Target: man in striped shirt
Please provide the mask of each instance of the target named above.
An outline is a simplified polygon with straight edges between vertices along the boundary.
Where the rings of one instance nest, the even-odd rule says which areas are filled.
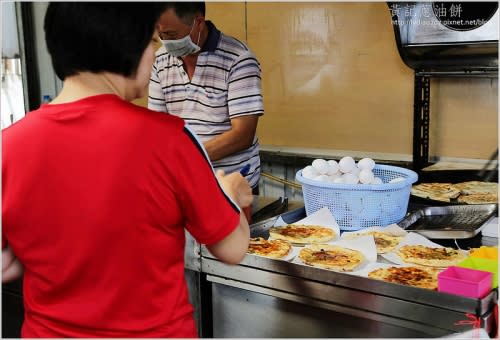
[[[165,112],[182,117],[202,141],[215,169],[221,169],[228,173],[239,171],[249,163],[250,169],[245,176],[254,190],[254,194],[258,194],[258,184],[260,173],[259,145],[256,130],[259,116],[264,114],[261,90],[261,74],[260,65],[252,51],[242,42],[219,31],[211,21],[205,21],[205,2],[167,2],[167,9],[160,17],[158,28],[163,46],[158,50],[151,74],[148,107],[153,110]]]

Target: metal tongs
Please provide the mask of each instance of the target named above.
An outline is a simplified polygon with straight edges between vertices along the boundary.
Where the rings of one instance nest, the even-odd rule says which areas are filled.
[[[256,212],[252,214],[252,221],[259,222],[266,218],[271,217],[278,216],[282,213],[286,211],[288,207],[288,197],[279,197],[278,199],[265,206]]]
[[[480,179],[486,182],[489,182],[497,171],[498,171],[498,147],[490,157],[488,161],[482,169],[477,174],[479,178]],[[488,169],[490,166],[496,159],[497,161],[494,169]]]

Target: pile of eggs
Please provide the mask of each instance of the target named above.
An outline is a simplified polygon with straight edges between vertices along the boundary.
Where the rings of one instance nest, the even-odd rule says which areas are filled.
[[[356,163],[352,157],[347,156],[337,161],[333,160],[315,159],[312,164],[305,167],[302,171],[302,176],[305,178],[317,181],[332,183],[359,184],[384,184],[381,178],[374,175],[373,170],[375,166],[374,160],[370,158],[363,158]],[[389,183],[404,181],[404,178],[399,177],[391,180]]]

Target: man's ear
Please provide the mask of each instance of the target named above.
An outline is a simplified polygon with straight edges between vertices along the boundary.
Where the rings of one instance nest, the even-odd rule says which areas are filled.
[[[201,15],[197,15],[195,19],[195,24],[198,30],[200,30],[204,29],[205,23],[205,18],[204,16],[200,14]]]

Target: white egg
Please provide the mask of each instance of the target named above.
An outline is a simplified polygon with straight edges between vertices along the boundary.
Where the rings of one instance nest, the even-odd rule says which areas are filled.
[[[322,182],[328,182],[329,180],[329,176],[325,175],[319,175],[314,178],[314,180]]]
[[[333,160],[328,160],[327,162],[330,168],[328,172],[328,175],[333,175],[338,173],[339,169],[339,165],[337,161]]]
[[[398,177],[396,178],[395,178],[389,181],[389,183],[393,183],[404,182],[405,180],[406,179],[402,177]]]
[[[372,171],[368,169],[362,169],[359,174],[359,181],[364,184],[368,184],[372,182],[374,179],[374,175]]]
[[[363,169],[373,170],[373,169],[375,166],[375,162],[370,158],[363,158],[357,163],[358,168]]]
[[[327,173],[329,169],[329,165],[326,160],[322,159],[315,159],[312,163],[312,167],[316,169],[316,171],[320,174],[327,174]]]
[[[333,183],[345,183],[343,177],[341,176],[337,177],[333,180]]]
[[[335,174],[333,175],[329,175],[328,178],[329,176],[329,181],[330,183],[334,183],[336,179],[341,177],[341,175],[339,174]]]
[[[359,180],[358,176],[355,175],[351,173],[346,173],[342,175],[342,177],[345,183],[350,184],[358,184]]]
[[[373,181],[369,184],[383,184],[383,182],[381,178],[379,177],[374,177]]]
[[[361,169],[359,169],[359,168],[355,166],[350,172],[351,173],[359,177],[359,172],[360,174]]]
[[[304,178],[313,179],[318,175],[319,175],[315,168],[314,168],[311,166],[306,166],[302,171],[302,175]]]
[[[345,156],[347,157],[343,157],[339,162],[339,168],[342,173],[349,173],[355,166],[355,162],[353,158],[349,156]]]

